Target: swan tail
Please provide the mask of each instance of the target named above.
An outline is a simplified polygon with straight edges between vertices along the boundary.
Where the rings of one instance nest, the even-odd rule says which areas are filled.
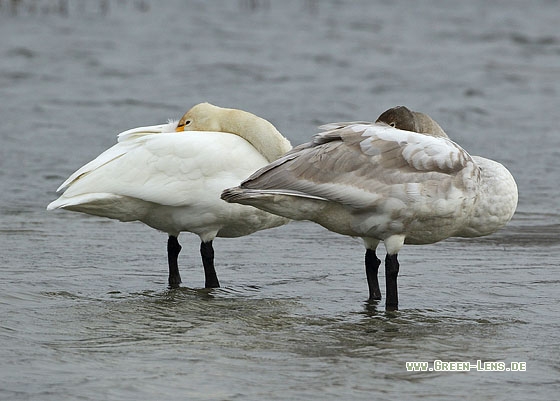
[[[67,197],[63,195],[48,205],[46,210],[62,209],[115,219],[122,221],[130,221],[139,220],[148,212],[148,204],[134,198],[106,193],[90,193]]]
[[[239,187],[235,187],[224,190],[221,195],[221,199],[222,199],[230,203],[238,203],[250,205],[265,200],[269,199],[271,200],[277,197],[288,197],[303,198],[324,201],[327,199],[320,197],[306,194],[301,192],[289,190],[269,190],[247,189]]]
[[[255,207],[270,213],[294,220],[307,220],[317,215],[327,204],[326,199],[291,190],[279,189],[270,190],[248,189],[240,187],[227,189],[222,192],[221,198],[226,201],[232,203],[238,203]]]
[[[47,210],[62,209],[68,209],[72,210],[73,208],[86,207],[89,205],[97,205],[102,203],[113,202],[120,197],[112,194],[102,193],[93,193],[89,194],[83,194],[75,196],[67,197],[63,195],[49,204],[47,207]]]

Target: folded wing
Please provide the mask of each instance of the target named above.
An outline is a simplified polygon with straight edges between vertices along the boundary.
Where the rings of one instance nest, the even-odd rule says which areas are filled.
[[[470,187],[474,185],[478,175],[477,168],[470,155],[459,146],[446,138],[439,138],[375,124],[353,124],[342,126],[335,124],[335,129],[317,134],[310,143],[295,148],[280,159],[257,172],[243,182],[241,188],[263,190],[286,191],[293,195],[300,194],[338,202],[350,207],[361,208],[374,205],[380,200],[395,197],[405,202],[413,202],[427,196],[437,197],[454,195],[443,193],[453,187]]]

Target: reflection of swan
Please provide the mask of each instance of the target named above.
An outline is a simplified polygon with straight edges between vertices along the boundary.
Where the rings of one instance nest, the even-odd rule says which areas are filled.
[[[276,161],[259,170],[237,187],[225,190],[221,197],[227,201],[254,206],[266,211],[297,220],[310,220],[338,233],[362,238],[366,247],[366,267],[371,299],[381,299],[376,273],[381,262],[374,253],[378,243],[383,240],[387,251],[386,262],[386,309],[398,309],[397,280],[399,265],[396,255],[404,244],[429,244],[451,237],[476,237],[490,234],[502,227],[511,219],[517,204],[517,189],[515,181],[507,169],[497,162],[477,156],[471,156],[457,144],[448,139],[437,123],[431,124],[429,116],[414,114],[405,108],[395,108],[382,114],[375,124],[354,123],[328,124],[326,131],[316,135],[311,142],[297,147]],[[401,127],[426,130],[429,135],[397,129]]]
[[[220,199],[222,189],[238,184],[251,173],[279,157],[291,148],[290,143],[267,121],[247,112],[231,109],[225,109],[205,103],[194,106],[177,122],[133,129],[119,134],[118,143],[78,170],[65,181],[58,190],[66,188],[64,194],[47,206],[48,210],[60,208],[127,221],[137,220],[168,234],[169,286],[177,286],[181,281],[176,260],[181,249],[177,237],[181,231],[193,232],[201,238],[201,252],[206,278],[206,287],[218,287],[219,283],[213,265],[214,254],[212,242],[215,237],[236,237],[288,223],[287,219],[247,206],[229,204]]]

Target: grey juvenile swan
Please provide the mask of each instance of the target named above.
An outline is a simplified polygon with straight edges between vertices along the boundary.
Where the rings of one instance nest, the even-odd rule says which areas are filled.
[[[366,248],[365,262],[371,300],[382,299],[376,275],[380,264],[375,252],[380,241],[384,242],[387,252],[385,260],[386,278],[386,310],[398,310],[397,278],[399,270],[398,253],[404,244],[431,244],[450,237],[476,237],[491,234],[505,225],[512,217],[516,209],[518,196],[516,183],[508,170],[499,163],[482,157],[470,155],[456,143],[450,140],[438,124],[425,114],[412,112],[405,107],[398,107],[384,112],[375,123],[333,123],[322,127],[325,131],[314,136],[311,142],[298,146],[279,159],[260,169],[238,186],[224,191],[222,197],[225,201],[249,205],[295,220],[311,220],[336,233],[362,238]]]

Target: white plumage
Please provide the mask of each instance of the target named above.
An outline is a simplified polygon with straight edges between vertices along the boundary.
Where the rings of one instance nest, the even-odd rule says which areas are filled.
[[[283,157],[258,171],[237,187],[226,190],[221,196],[225,200],[257,207],[263,210],[296,220],[311,220],[334,232],[363,238],[366,248],[366,266],[371,299],[380,299],[377,272],[380,262],[374,254],[379,241],[384,241],[386,249],[387,291],[386,305],[390,309],[396,309],[398,304],[396,280],[399,267],[396,254],[404,244],[429,244],[451,237],[472,237],[490,234],[505,225],[513,216],[517,203],[517,187],[509,171],[499,163],[481,157],[471,156],[457,144],[450,140],[437,123],[424,114],[412,112],[405,108],[395,108],[383,113],[375,124],[353,123],[328,124],[328,131],[316,135],[310,143],[298,146]],[[404,127],[418,132],[399,129]]]
[[[57,190],[66,190],[59,198],[48,205],[47,210],[61,208],[126,221],[139,221],[169,234],[168,251],[170,273],[169,282],[172,287],[181,282],[177,265],[177,256],[180,250],[177,237],[181,231],[196,233],[201,239],[201,252],[206,275],[206,287],[219,287],[213,264],[212,240],[216,237],[236,237],[250,234],[256,231],[285,224],[290,220],[248,206],[229,204],[220,199],[221,190],[239,183],[250,174],[291,149],[289,142],[267,121],[241,110],[225,109],[205,103],[194,107],[178,122],[133,129],[119,134],[118,143],[72,174]]]

